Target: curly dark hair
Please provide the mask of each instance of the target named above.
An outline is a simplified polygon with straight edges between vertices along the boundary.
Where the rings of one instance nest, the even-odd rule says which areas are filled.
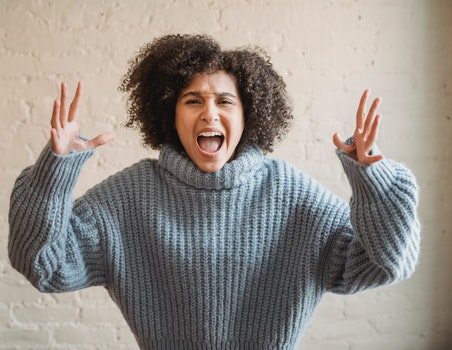
[[[158,150],[165,144],[181,145],[175,128],[175,107],[181,90],[188,86],[195,75],[201,73],[212,73],[223,69],[235,77],[244,110],[245,126],[240,143],[255,145],[265,152],[272,152],[275,141],[280,141],[287,132],[293,117],[291,104],[286,91],[286,85],[282,78],[274,69],[268,57],[260,48],[243,48],[232,50],[222,50],[217,41],[206,35],[167,35],[156,39],[141,48],[135,58],[129,62],[129,68],[122,81],[119,90],[128,94],[128,119],[125,125],[129,127],[136,127],[140,129],[145,145]]]

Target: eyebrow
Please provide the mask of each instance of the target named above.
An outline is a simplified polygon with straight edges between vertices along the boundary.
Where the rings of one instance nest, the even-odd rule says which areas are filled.
[[[197,91],[189,91],[182,94],[181,98],[183,98],[189,96],[201,97],[203,95],[201,92]],[[229,97],[237,99],[237,96],[231,93],[227,92],[220,92],[218,93],[212,93],[216,96],[223,97]]]

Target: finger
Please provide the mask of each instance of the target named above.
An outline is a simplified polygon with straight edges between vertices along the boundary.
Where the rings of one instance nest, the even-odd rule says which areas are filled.
[[[333,142],[335,146],[339,149],[341,149],[344,145],[344,144],[343,140],[338,132],[335,132],[333,135]]]
[[[73,101],[72,101],[69,109],[68,122],[71,122],[76,119],[77,113],[78,112],[79,100],[81,96],[82,92],[82,84],[83,83],[79,82],[75,93]]]
[[[365,140],[368,138],[374,124],[376,113],[376,111],[381,101],[381,98],[376,98],[373,102],[365,121],[364,129],[363,131],[364,135],[363,135]]]
[[[379,114],[377,114],[374,119],[372,126],[371,126],[369,134],[367,140],[368,147],[366,147],[370,150],[373,147],[376,142],[378,136],[379,128],[381,120],[381,115]]]
[[[57,129],[61,128],[60,127],[59,112],[60,107],[59,103],[60,104],[59,100],[55,100],[53,106],[53,108],[51,120],[51,127]]]
[[[366,89],[361,97],[359,105],[356,116],[356,128],[360,130],[364,129],[365,114],[366,104],[368,96],[371,90],[367,89]]]
[[[114,135],[112,132],[109,132],[99,135],[92,139],[88,141],[87,142],[87,148],[90,149],[96,148],[101,146],[109,142],[114,139]]]
[[[365,164],[369,165],[377,162],[385,158],[384,157],[382,154],[378,154],[378,155],[367,156],[362,162],[364,164]]]
[[[65,126],[67,122],[67,109],[66,105],[67,101],[67,86],[65,83],[61,83],[61,88],[60,105],[59,118],[61,127]]]
[[[342,150],[343,150],[348,153],[354,150],[355,148],[355,144],[353,144],[349,145],[344,142],[342,138],[338,132],[337,132],[333,134],[333,142],[337,148],[337,149]]]
[[[50,132],[51,139],[52,149],[55,153],[60,153],[60,151],[58,145],[58,133],[56,129],[54,128],[52,128]]]

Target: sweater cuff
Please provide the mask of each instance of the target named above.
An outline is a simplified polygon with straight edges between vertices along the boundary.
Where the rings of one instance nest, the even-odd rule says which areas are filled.
[[[369,165],[362,164],[347,155],[347,153],[341,150],[335,150],[340,160],[353,192],[353,196],[356,197],[371,200],[375,200],[388,192],[397,181],[398,175],[398,168],[396,163],[388,159],[383,159]]]
[[[59,193],[68,193],[72,191],[76,184],[83,165],[96,151],[93,149],[77,152],[73,152],[69,154],[65,155],[56,154],[52,149],[50,141],[48,142],[39,156],[37,161],[31,170],[29,178],[30,180],[30,186],[38,191],[46,191],[44,192],[52,191],[52,194]]]

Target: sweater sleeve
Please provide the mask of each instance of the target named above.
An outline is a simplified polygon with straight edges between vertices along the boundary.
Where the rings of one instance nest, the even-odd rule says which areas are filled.
[[[10,199],[8,252],[12,266],[21,273],[41,292],[63,292],[80,289],[89,286],[105,284],[105,275],[102,269],[102,255],[98,225],[91,208],[86,205],[77,209],[74,205],[72,193],[82,167],[86,160],[93,154],[93,150],[74,153],[67,155],[58,155],[53,152],[49,142],[34,165],[25,169],[16,180]]]
[[[362,290],[399,281],[410,276],[414,270],[418,259],[420,244],[420,224],[417,216],[418,188],[414,177],[410,171],[402,165],[387,159],[383,159],[371,165],[363,165],[347,156],[344,152],[338,151],[338,156],[341,161],[352,190],[349,212],[344,213],[341,224],[330,237],[327,246],[328,251],[324,269],[324,281],[327,291],[343,294],[356,292]]]

